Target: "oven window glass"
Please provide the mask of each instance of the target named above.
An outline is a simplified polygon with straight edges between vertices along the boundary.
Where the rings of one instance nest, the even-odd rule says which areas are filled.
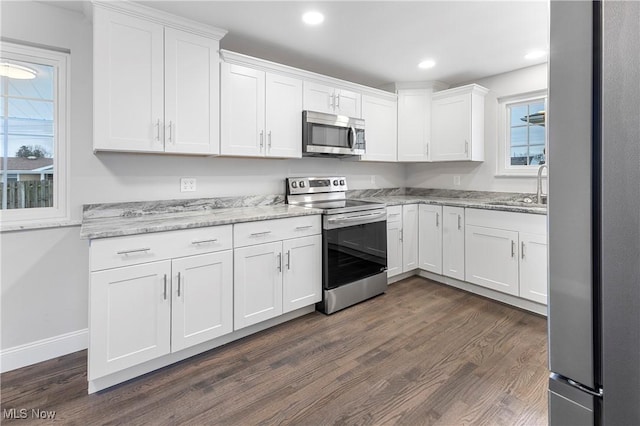
[[[387,267],[387,238],[386,221],[372,223],[352,226],[324,231],[323,247],[324,251],[323,280],[325,289],[335,288],[379,273]]]
[[[313,123],[308,123],[311,137],[309,144],[319,146],[335,147],[344,148],[349,148],[349,144],[348,135],[349,129]]]

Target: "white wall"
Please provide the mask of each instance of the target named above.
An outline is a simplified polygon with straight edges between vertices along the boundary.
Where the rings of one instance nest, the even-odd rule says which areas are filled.
[[[82,204],[164,199],[284,193],[284,177],[294,175],[335,174],[347,176],[351,189],[404,186],[406,169],[400,164],[360,163],[330,159],[277,160],[197,157],[110,153],[94,154],[92,150],[92,25],[82,14],[42,3],[27,1],[12,2],[2,1],[1,36],[10,39],[71,50],[71,67],[70,194],[73,219],[80,219]],[[79,227],[43,230],[20,231],[1,234],[1,327],[0,350],[4,350],[67,333],[85,329],[87,325],[88,241],[79,240]],[[197,177],[196,193],[179,193],[179,177]]]
[[[547,88],[547,64],[543,64],[485,78],[474,82],[491,90],[485,98],[485,161],[481,163],[433,163],[411,164],[407,167],[407,187],[416,187],[492,191],[511,192],[536,192],[536,179],[529,177],[496,177],[498,137],[498,105],[497,98],[506,96],[519,94]],[[453,182],[456,175],[460,176],[460,186],[454,186]]]

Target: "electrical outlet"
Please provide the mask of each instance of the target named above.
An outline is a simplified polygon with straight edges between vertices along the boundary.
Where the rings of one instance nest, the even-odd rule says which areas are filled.
[[[460,180],[460,176],[458,175],[454,175],[453,178],[453,184],[456,186],[460,186],[461,182]]]
[[[183,192],[195,192],[196,190],[196,179],[194,178],[181,178],[180,181],[180,191]]]

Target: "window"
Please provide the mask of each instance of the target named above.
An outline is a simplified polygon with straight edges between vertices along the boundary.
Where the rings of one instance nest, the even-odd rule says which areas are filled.
[[[69,57],[66,53],[2,42],[0,54],[0,140],[2,183],[0,190],[0,216],[3,223],[27,223],[35,221],[68,219],[67,185],[68,181],[67,158],[67,115],[68,80],[67,69]]]
[[[538,168],[547,162],[546,153],[546,90],[538,92],[498,99],[501,106],[502,118],[500,127],[502,135],[499,142],[498,175],[522,175],[529,176],[537,174]]]

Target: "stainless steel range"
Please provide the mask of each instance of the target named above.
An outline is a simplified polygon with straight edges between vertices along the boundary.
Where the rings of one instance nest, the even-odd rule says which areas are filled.
[[[387,288],[387,249],[386,208],[384,204],[346,199],[347,182],[345,177],[306,177],[302,178],[287,178],[286,184],[287,204],[323,209],[323,301],[315,306],[319,311],[329,314],[385,292]]]

